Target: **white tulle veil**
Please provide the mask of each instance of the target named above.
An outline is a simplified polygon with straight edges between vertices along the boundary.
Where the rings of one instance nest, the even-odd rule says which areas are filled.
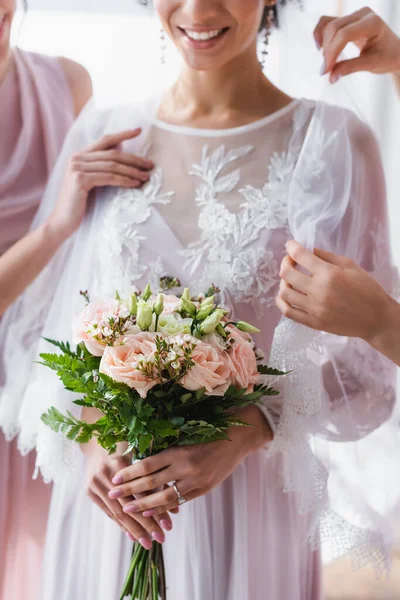
[[[388,567],[391,534],[386,521],[387,514],[397,499],[397,480],[400,451],[396,419],[392,414],[395,401],[395,369],[388,361],[359,340],[349,340],[318,333],[283,319],[276,330],[271,352],[271,363],[290,372],[282,385],[282,399],[272,409],[276,417],[275,439],[268,452],[285,454],[285,470],[282,474],[282,484],[286,491],[302,494],[301,510],[316,515],[308,539],[316,547],[321,541],[328,557],[338,557],[352,551],[355,564],[361,566],[370,562],[379,574]],[[371,222],[351,204],[354,197],[380,201],[377,248],[384,246],[387,227],[383,177],[379,165],[379,151],[366,125],[346,109],[332,109],[332,103],[355,109],[347,86],[339,83],[334,89],[319,77],[317,64],[321,59],[312,45],[311,35],[313,19],[293,8],[281,22],[281,28],[271,46],[271,54],[278,53],[280,58],[274,72],[289,77],[291,58],[287,51],[288,39],[304,54],[302,76],[296,66],[297,76],[318,102],[306,103],[301,128],[293,133],[292,145],[299,154],[288,196],[288,214],[292,236],[309,248],[320,247],[345,253],[369,268],[390,291],[394,291],[395,279],[388,255],[380,265],[368,248],[360,249],[358,241]],[[81,449],[47,428],[40,422],[40,415],[51,405],[77,412],[78,408],[71,404],[71,394],[62,390],[54,375],[33,363],[48,346],[42,337],[69,340],[72,316],[81,308],[80,290],[106,289],[97,260],[96,233],[110,190],[106,189],[98,193],[82,226],[72,238],[64,244],[44,271],[5,315],[0,326],[1,369],[0,424],[8,440],[18,436],[19,449],[25,454],[36,448],[38,469],[47,481],[63,479],[74,469]],[[100,111],[88,105],[69,134],[33,226],[37,227],[50,213],[58,195],[63,173],[70,156],[107,133],[141,125],[143,134],[130,149],[138,153],[146,152],[142,142],[156,112],[160,97],[161,88],[148,100],[139,97],[136,105]],[[347,229],[340,226],[347,218],[351,223]],[[373,182],[368,171],[376,168]]]

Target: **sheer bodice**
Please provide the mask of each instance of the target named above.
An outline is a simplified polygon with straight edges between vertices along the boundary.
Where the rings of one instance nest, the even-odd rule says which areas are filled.
[[[378,571],[384,569],[386,557],[382,537],[374,531],[374,512],[363,504],[356,524],[347,510],[354,500],[341,488],[341,507],[328,486],[329,467],[316,451],[324,439],[339,441],[358,440],[389,420],[394,400],[394,371],[388,362],[359,341],[323,336],[282,319],[273,302],[279,282],[279,266],[289,237],[352,257],[370,272],[379,273],[381,281],[389,290],[392,283],[383,174],[376,143],[369,129],[350,112],[301,99],[261,121],[234,130],[212,131],[179,128],[158,121],[148,105],[85,115],[71,135],[46,193],[46,204],[38,220],[45,218],[58,192],[68,157],[108,133],[140,125],[144,133],[126,145],[127,150],[148,155],[157,164],[148,184],[137,190],[100,189],[85,222],[8,317],[11,322],[9,365],[23,353],[34,358],[48,347],[39,335],[54,339],[71,339],[71,319],[83,306],[79,290],[89,290],[92,296],[141,289],[149,279],[155,292],[161,276],[174,276],[194,291],[205,291],[211,283],[220,287],[223,299],[240,318],[254,323],[261,329],[257,343],[276,366],[287,370],[279,397],[266,399],[263,409],[275,431],[271,446],[248,458],[220,487],[184,507],[166,544],[167,575],[173,600],[252,600],[265,597],[265,570],[272,600],[316,600],[320,595],[318,556],[314,551],[321,535],[331,543],[336,557],[353,549],[358,562],[373,562]],[[51,405],[80,414],[69,393],[62,390],[53,374],[36,365],[6,382],[2,400],[10,429],[19,430],[22,451],[37,446],[39,468],[47,479],[56,481],[52,505],[52,531],[48,541],[46,574],[44,587],[43,600],[52,600],[56,590],[64,590],[61,599],[115,598],[131,550],[114,526],[84,495],[81,484],[85,462],[79,447],[48,430],[39,417]],[[31,343],[17,344],[23,331]],[[83,549],[83,540],[91,540],[91,553]]]

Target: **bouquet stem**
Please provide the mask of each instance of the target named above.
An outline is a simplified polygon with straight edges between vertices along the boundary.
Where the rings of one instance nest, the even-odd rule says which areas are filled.
[[[162,548],[158,543],[153,543],[151,550],[147,550],[138,543],[135,543],[133,550],[131,564],[121,593],[120,600],[124,600],[127,596],[132,600],[162,600],[166,600],[166,591],[165,574]]]

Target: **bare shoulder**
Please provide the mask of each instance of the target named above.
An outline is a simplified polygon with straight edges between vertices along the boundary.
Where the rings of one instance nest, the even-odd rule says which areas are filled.
[[[63,57],[59,57],[57,59],[64,71],[73,97],[75,109],[75,115],[77,116],[81,111],[93,94],[93,90],[91,77],[87,69],[80,64],[70,59]]]

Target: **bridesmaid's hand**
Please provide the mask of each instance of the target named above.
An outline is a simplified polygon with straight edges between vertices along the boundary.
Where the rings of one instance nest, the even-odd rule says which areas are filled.
[[[370,343],[385,330],[391,330],[393,326],[392,313],[392,305],[397,305],[374,278],[350,259],[320,250],[311,253],[295,241],[290,241],[287,245],[288,256],[283,259],[280,274],[281,278],[280,291],[276,301],[278,307],[286,317],[314,329],[342,336],[362,338]],[[297,265],[307,270],[307,274],[298,270]]]
[[[318,47],[322,49],[324,56],[323,74],[329,73],[331,83],[335,83],[340,77],[361,71],[368,71],[372,73],[385,73],[400,74],[400,39],[383,20],[371,9],[366,7],[347,16],[339,18],[323,16],[314,31],[314,36]],[[360,50],[360,56],[354,59],[337,62],[341,53],[350,41],[354,43]]]
[[[90,191],[97,187],[110,186],[129,188],[138,188],[150,179],[149,171],[155,166],[150,160],[133,155],[120,149],[122,142],[140,136],[141,129],[135,129],[111,135],[107,135],[90,147],[72,156],[69,162],[58,202],[48,220],[48,229],[57,238],[66,239],[77,229],[82,221],[87,208],[87,202]]]
[[[139,541],[143,547],[150,550],[153,539],[161,544],[166,540],[163,530],[168,531],[172,529],[172,522],[170,516],[166,513],[160,514],[155,518],[147,518],[142,515],[129,515],[122,510],[133,498],[122,498],[118,500],[114,500],[109,497],[109,491],[113,489],[112,478],[122,469],[130,463],[130,459],[121,455],[107,456],[99,446],[99,450],[87,456],[87,474],[88,478],[87,495],[104,512],[125,532],[132,541]]]
[[[252,427],[234,427],[229,431],[230,441],[219,441],[201,445],[171,448],[155,456],[123,469],[112,479],[116,487],[108,494],[113,499],[117,498],[125,501],[123,512],[129,514],[141,514],[146,517],[155,517],[178,506],[178,497],[173,487],[167,487],[163,491],[150,494],[133,501],[127,500],[134,494],[145,493],[164,486],[174,481],[180,493],[186,500],[191,500],[207,493],[225,480],[248,455],[262,447],[272,439],[272,432],[262,412],[254,405],[240,411],[237,416],[242,420],[254,426]]]

